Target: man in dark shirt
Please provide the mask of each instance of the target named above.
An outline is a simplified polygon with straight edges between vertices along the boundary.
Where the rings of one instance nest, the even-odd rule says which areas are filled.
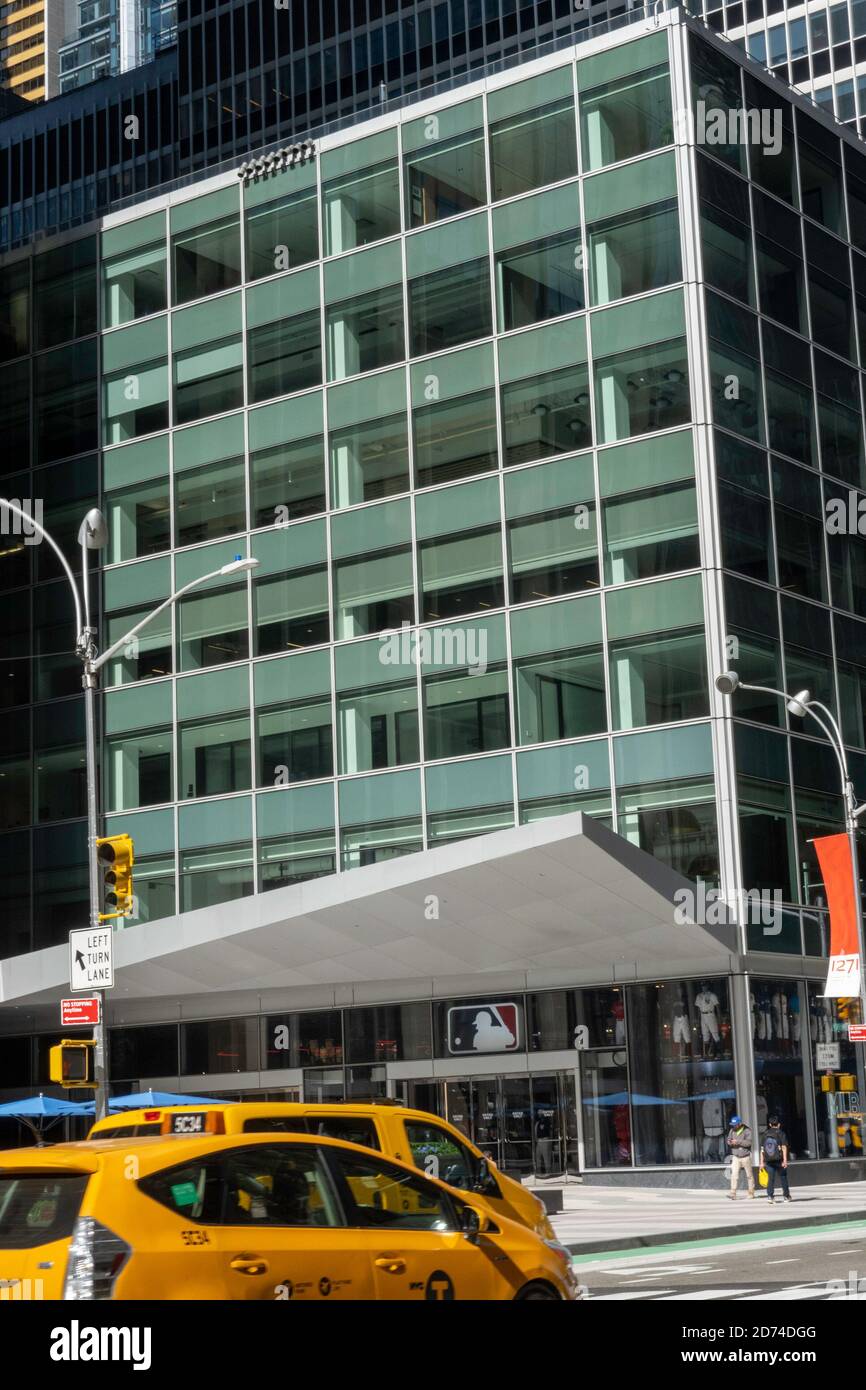
[[[768,1175],[767,1194],[769,1203],[775,1202],[775,1187],[777,1176],[780,1181],[785,1202],[792,1200],[789,1189],[788,1172],[789,1147],[786,1133],[782,1129],[778,1116],[772,1114],[768,1119],[768,1127],[763,1140],[761,1152],[761,1162]]]

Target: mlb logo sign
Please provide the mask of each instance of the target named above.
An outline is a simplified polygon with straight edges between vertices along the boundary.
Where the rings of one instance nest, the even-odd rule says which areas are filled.
[[[449,1008],[447,1018],[449,1052],[456,1055],[508,1052],[518,1050],[520,1045],[518,1004],[511,1002],[485,1003]]]

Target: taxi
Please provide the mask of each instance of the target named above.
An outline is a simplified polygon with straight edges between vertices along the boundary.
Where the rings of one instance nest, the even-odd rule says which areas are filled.
[[[357,1103],[252,1102],[181,1106],[130,1111],[98,1121],[89,1132],[89,1138],[168,1133],[246,1133],[261,1132],[310,1133],[338,1138],[368,1147],[416,1166],[429,1176],[440,1178],[470,1200],[480,1195],[493,1212],[531,1228],[543,1239],[556,1240],[544,1205],[529,1189],[500,1171],[495,1164],[450,1123],[434,1115],[389,1102]]]
[[[272,1133],[101,1139],[0,1152],[0,1285],[5,1299],[280,1301],[411,1300],[566,1301],[582,1297],[568,1252],[554,1241],[544,1241],[526,1227],[493,1214],[482,1198],[468,1204],[444,1183],[408,1165],[351,1143],[309,1134]]]

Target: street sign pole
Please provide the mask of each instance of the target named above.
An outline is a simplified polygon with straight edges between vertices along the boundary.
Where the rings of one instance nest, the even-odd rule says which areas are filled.
[[[96,841],[99,835],[97,797],[97,770],[95,717],[96,675],[86,669],[84,677],[85,689],[85,702],[88,826],[88,857],[90,900],[90,923],[93,930],[100,928],[100,896]],[[101,989],[94,992],[99,1001],[99,1022],[93,1028],[94,1049],[95,1117],[97,1121],[106,1118],[108,1112],[107,1077],[107,1039],[104,1018],[104,996]]]

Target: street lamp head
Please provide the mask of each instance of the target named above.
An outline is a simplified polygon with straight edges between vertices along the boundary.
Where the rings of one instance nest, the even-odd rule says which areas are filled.
[[[224,576],[233,575],[253,570],[259,566],[259,560],[252,557],[245,557],[237,556],[234,560],[221,567],[219,573]]]
[[[805,717],[812,698],[811,693],[808,689],[803,689],[786,702],[786,706],[789,712],[794,715],[803,718]]]
[[[716,676],[714,683],[717,690],[724,695],[732,695],[741,682],[737,672],[732,670],[728,670]]]
[[[108,527],[105,517],[99,509],[94,507],[89,510],[83,520],[79,529],[78,538],[79,544],[91,550],[98,550],[104,548],[109,538]]]

